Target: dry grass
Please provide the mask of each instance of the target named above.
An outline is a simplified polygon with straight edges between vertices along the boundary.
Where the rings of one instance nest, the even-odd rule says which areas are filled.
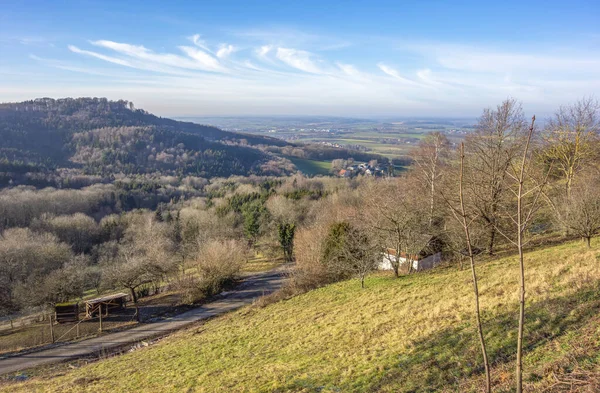
[[[122,356],[95,363],[53,378],[34,378],[29,382],[4,385],[0,390],[8,392],[103,392],[147,392],[170,391],[209,392],[388,392],[481,391],[481,362],[472,317],[472,299],[469,272],[448,268],[396,279],[384,274],[369,277],[365,291],[356,280],[331,285],[263,308],[246,308],[208,322],[201,327],[176,334],[157,345]],[[569,384],[578,384],[577,391],[593,391],[600,363],[598,347],[600,340],[597,312],[600,302],[600,252],[597,241],[591,251],[578,242],[534,251],[526,255],[528,298],[526,334],[526,391],[558,391]],[[515,257],[505,257],[480,265],[482,305],[485,332],[494,366],[493,375],[496,391],[511,392],[517,320],[517,263]]]

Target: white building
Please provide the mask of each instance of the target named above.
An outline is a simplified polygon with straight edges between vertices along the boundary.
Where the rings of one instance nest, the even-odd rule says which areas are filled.
[[[421,271],[430,269],[436,267],[442,260],[441,244],[437,238],[429,236],[424,237],[424,239],[429,239],[424,241],[424,245],[418,253],[412,255],[403,253],[398,256],[396,254],[396,250],[388,247],[385,252],[382,253],[382,259],[378,266],[379,270],[393,270],[393,264],[399,261],[400,270],[408,270],[408,266],[412,266],[412,270],[417,271]]]

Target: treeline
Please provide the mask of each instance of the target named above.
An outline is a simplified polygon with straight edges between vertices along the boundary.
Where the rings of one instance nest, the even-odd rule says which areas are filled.
[[[33,220],[47,214],[57,216],[84,213],[98,221],[107,215],[129,211],[135,209],[148,209],[155,210],[159,204],[203,195],[203,189],[208,183],[207,179],[192,177],[172,177],[153,175],[146,176],[120,176],[111,178],[112,184],[95,184],[77,189],[73,188],[61,189],[50,187],[39,189],[32,187],[21,186],[0,190],[0,230],[13,227],[28,227]]]

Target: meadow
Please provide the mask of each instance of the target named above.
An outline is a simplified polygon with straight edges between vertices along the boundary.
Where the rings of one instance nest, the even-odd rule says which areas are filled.
[[[475,331],[470,271],[453,265],[395,279],[382,272],[369,277],[363,290],[357,280],[339,282],[265,307],[253,306],[212,320],[200,326],[176,334],[155,345],[121,356],[97,362],[50,377],[42,373],[23,383],[6,383],[0,387],[2,392],[130,392],[182,391],[193,392],[432,392],[444,391],[479,392],[483,384],[483,369]],[[600,374],[600,319],[597,312],[600,301],[600,242],[595,240],[590,250],[580,242],[571,242],[530,251],[526,255],[527,313],[525,336],[525,392],[560,391],[565,387],[589,389]],[[518,267],[515,255],[480,261],[478,265],[484,331],[492,364],[492,377],[496,392],[510,392],[513,388],[514,356],[516,343]]]

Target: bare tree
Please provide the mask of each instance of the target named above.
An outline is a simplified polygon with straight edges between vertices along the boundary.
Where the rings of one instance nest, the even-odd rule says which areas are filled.
[[[497,239],[497,228],[501,226],[499,214],[499,208],[506,196],[505,182],[507,170],[518,153],[523,137],[526,133],[526,122],[520,105],[515,99],[506,100],[494,110],[490,109],[485,109],[477,125],[475,132],[467,137],[465,141],[467,152],[465,157],[464,180],[465,192],[470,194],[470,200],[477,214],[489,231],[487,250],[488,254],[493,255]]]
[[[486,378],[486,393],[491,392],[491,379],[490,370],[486,346],[481,320],[481,316],[479,300],[479,296],[478,279],[475,266],[475,252],[473,248],[470,229],[471,225],[477,217],[477,215],[469,214],[466,208],[464,190],[464,168],[465,160],[464,143],[461,143],[460,150],[459,194],[459,207],[457,208],[450,203],[449,206],[456,219],[462,226],[465,236],[466,250],[470,263],[472,278],[475,306],[475,312],[478,335],[482,354]]]
[[[516,385],[517,393],[522,393],[522,359],[524,334],[526,295],[524,249],[527,242],[525,236],[527,230],[540,206],[539,199],[543,193],[552,165],[543,179],[536,179],[532,165],[534,161],[531,148],[535,129],[535,116],[533,116],[524,145],[521,149],[521,161],[516,167],[512,161],[506,170],[507,178],[507,188],[513,195],[517,203],[512,212],[508,210],[504,211],[504,216],[508,218],[512,224],[513,231],[507,232],[497,227],[498,232],[517,248],[519,256],[519,321],[517,343],[516,376]],[[507,209],[512,207],[508,204]]]
[[[570,230],[574,234],[586,240],[588,247],[591,247],[591,238],[600,233],[600,186],[599,182],[595,176],[588,176],[572,188],[570,197],[565,204],[565,210],[569,213],[563,216],[563,222],[566,228]]]
[[[405,255],[407,260],[419,252],[423,236],[427,230],[427,209],[419,195],[412,187],[411,181],[404,177],[392,179],[377,182],[372,182],[367,185],[366,198],[370,203],[364,207],[363,221],[374,231],[378,234],[382,252],[387,248],[394,248],[396,258],[391,258],[390,262],[395,276],[398,277],[402,263],[401,255]],[[411,272],[412,264],[407,262],[407,271]]]
[[[379,245],[375,242],[363,231],[348,222],[344,221],[334,223],[330,226],[328,234],[324,241],[324,246],[322,259],[333,281],[354,276],[359,278],[363,289],[366,275],[377,268],[378,256],[380,253]]]
[[[434,132],[429,134],[421,140],[418,149],[414,150],[411,156],[415,165],[420,174],[419,178],[423,180],[424,185],[429,189],[429,226],[432,227],[434,223],[434,218],[436,210],[436,204],[439,199],[438,192],[438,183],[444,174],[448,161],[450,144],[445,135],[439,132]]]
[[[569,200],[574,182],[579,173],[598,155],[598,147],[600,127],[600,103],[592,98],[584,98],[573,105],[561,107],[547,123],[545,135],[547,145],[545,156],[553,163],[555,170],[563,180],[566,194]]]
[[[573,212],[567,208],[571,202],[571,193],[577,179],[585,169],[596,164],[600,151],[600,104],[595,99],[585,98],[570,106],[561,107],[548,122],[544,133],[545,145],[543,160],[552,162],[554,167],[553,175],[559,178],[558,189],[548,191],[544,196],[549,203],[558,219],[564,226],[566,235],[571,228],[565,224],[574,222],[568,216]]]
[[[131,250],[123,250],[120,258],[120,262],[104,267],[104,271],[103,278],[107,283],[121,287],[129,291],[134,305],[137,307],[138,296],[136,290],[144,284],[150,283],[156,280],[160,280],[166,272],[161,266],[148,261]]]

